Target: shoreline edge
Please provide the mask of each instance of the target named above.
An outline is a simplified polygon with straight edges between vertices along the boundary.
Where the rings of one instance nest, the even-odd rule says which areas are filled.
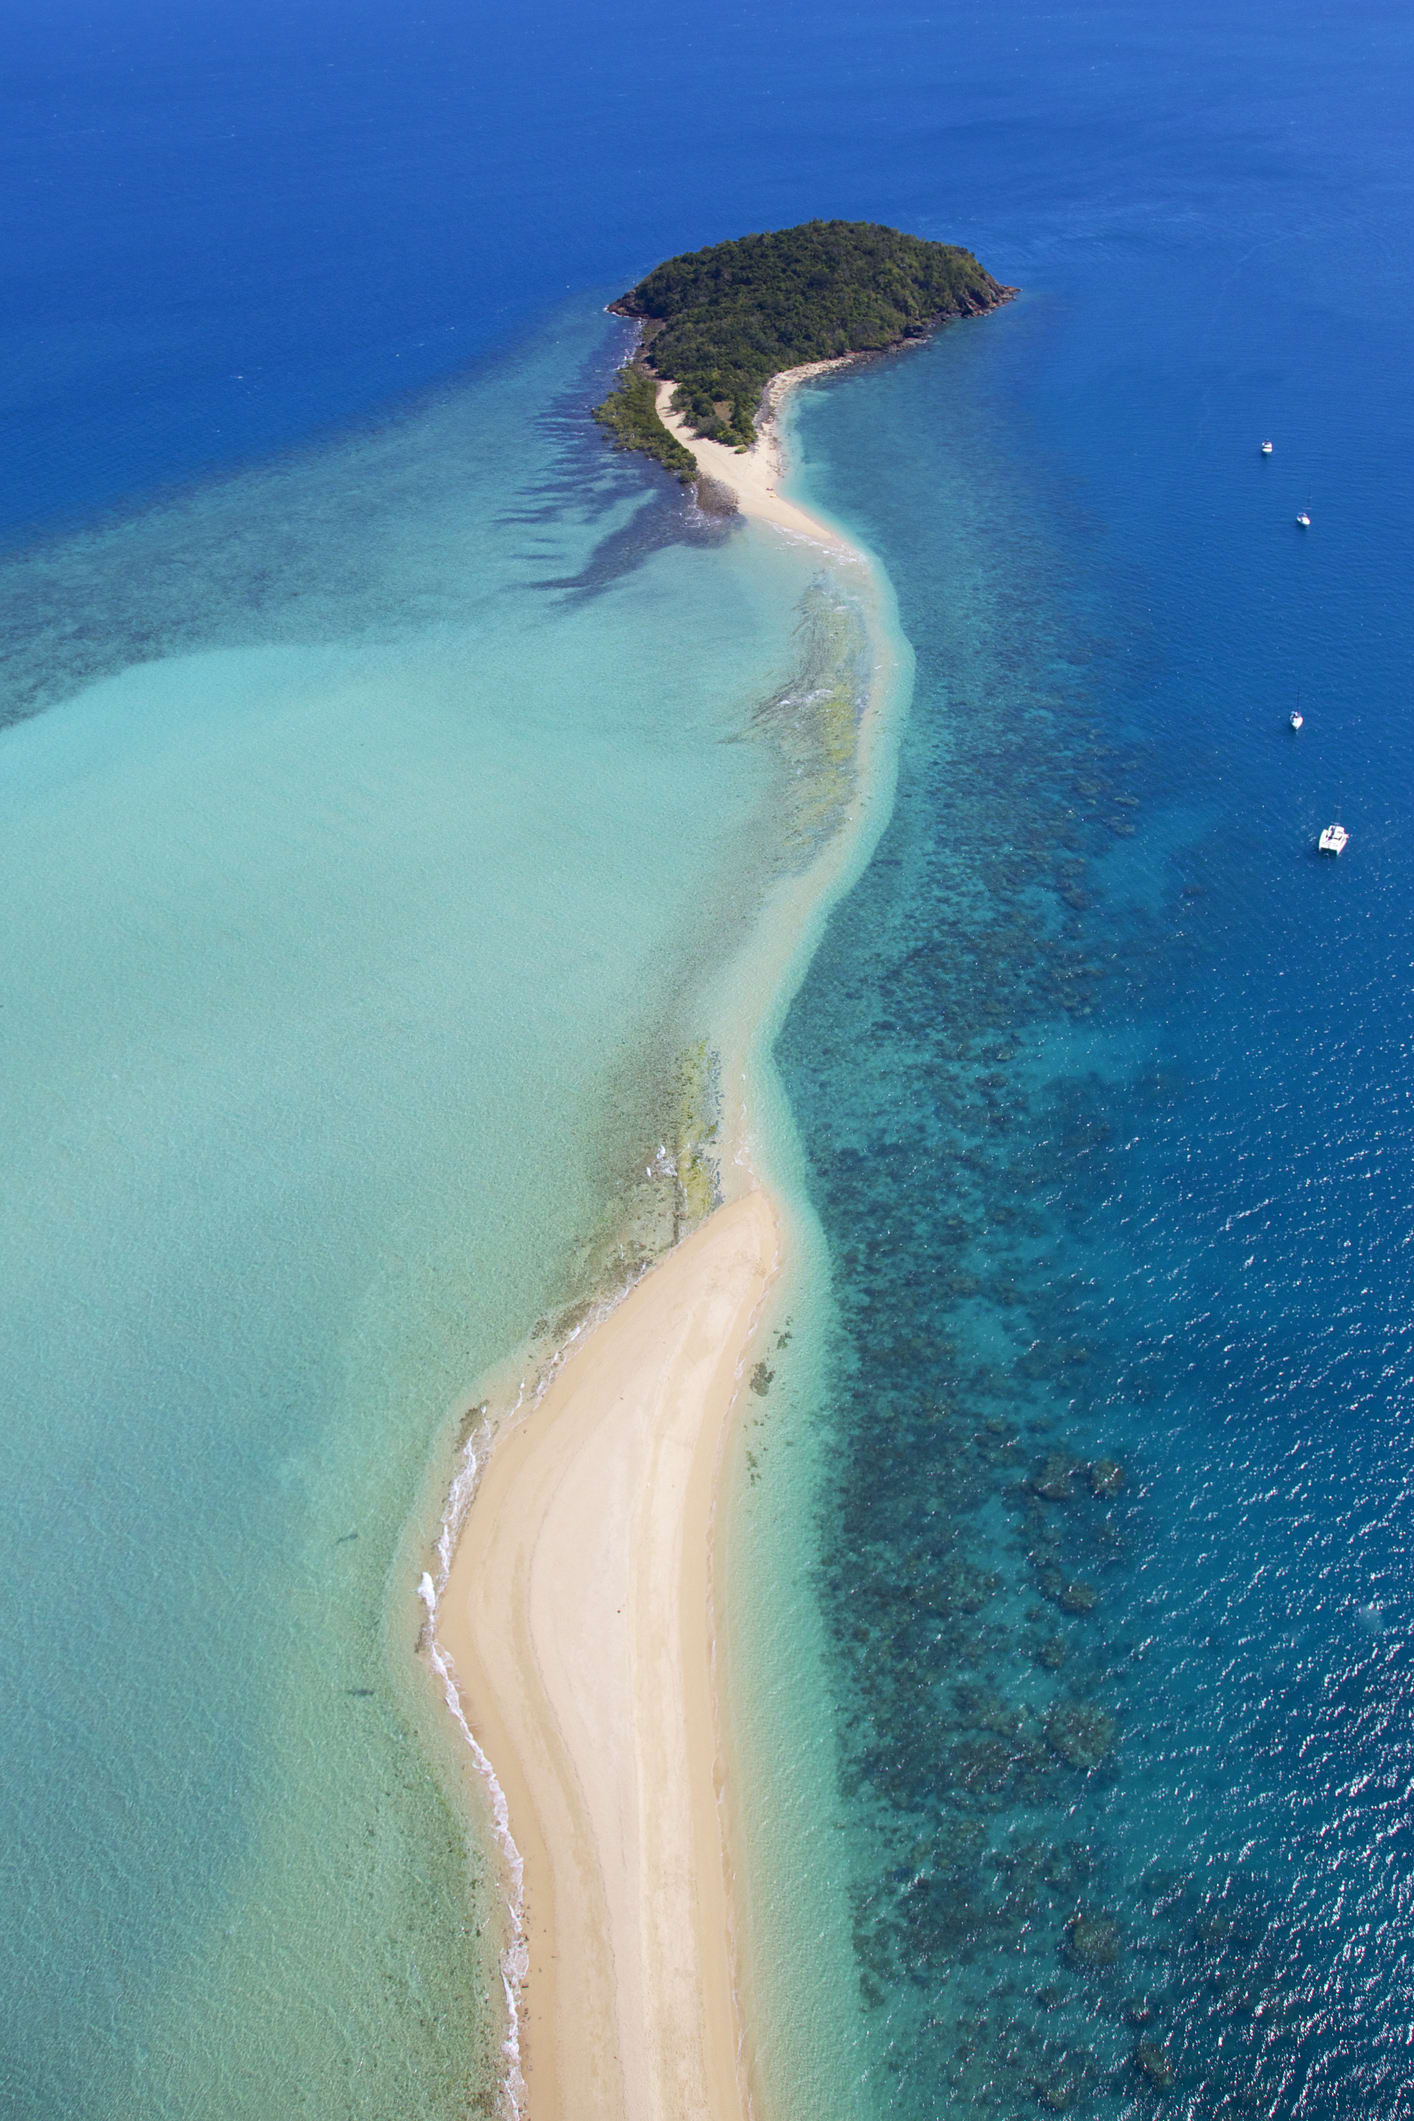
[[[439,1582],[423,1576],[424,1647],[474,1762],[500,1853],[511,1934],[501,1962],[507,2012],[502,2109],[535,2121],[744,2121],[753,2112],[751,2046],[743,2013],[713,1589],[715,1515],[749,1353],[773,1306],[788,1256],[792,1207],[762,1179],[756,1147],[769,1044],[803,974],[830,906],[873,848],[865,821],[892,807],[892,773],[879,771],[879,721],[897,671],[878,638],[869,691],[856,731],[855,786],[845,818],[803,874],[786,879],[757,924],[745,994],[733,993],[723,1064],[723,1201],[558,1354],[540,1393],[500,1428],[488,1453],[469,1446],[439,1541]],[[706,476],[729,491],[738,512],[820,546],[830,559],[875,572],[869,558],[826,521],[785,496],[781,415],[794,385],[854,357],[783,371],[769,385],[759,440],[748,453],[692,438]],[[668,383],[659,389],[659,414],[676,430]]]

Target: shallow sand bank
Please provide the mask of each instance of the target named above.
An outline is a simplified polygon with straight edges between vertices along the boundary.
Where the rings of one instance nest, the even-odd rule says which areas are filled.
[[[740,2121],[748,2107],[742,2076],[713,1673],[712,1524],[722,1452],[754,1333],[780,1260],[780,1226],[770,1197],[758,1188],[725,1205],[656,1266],[564,1362],[538,1406],[496,1444],[465,1526],[439,1607],[438,1626],[473,1731],[499,1776],[524,1868],[524,1918],[530,1956],[521,2055],[532,2121]]]

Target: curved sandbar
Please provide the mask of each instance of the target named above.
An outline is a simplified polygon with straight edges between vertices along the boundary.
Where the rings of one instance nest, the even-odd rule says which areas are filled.
[[[523,1872],[523,1923],[529,1961],[520,1998],[519,2049],[530,2121],[747,2121],[751,2112],[737,1974],[713,1605],[713,1524],[723,1456],[751,1347],[782,1265],[783,1216],[753,1170],[750,1047],[794,979],[804,936],[858,853],[863,822],[889,801],[877,754],[879,709],[893,679],[893,662],[881,653],[859,735],[858,784],[843,826],[805,874],[786,879],[755,949],[724,1044],[723,1179],[732,1197],[665,1258],[570,1352],[540,1402],[496,1441],[457,1543],[434,1623],[469,1727],[499,1781]],[[745,452],[690,437],[704,472],[731,491],[741,512],[818,543],[837,559],[868,565],[834,527],[779,493],[784,468],[776,418],[789,387],[835,361],[805,364],[773,378],[755,444]]]
[[[756,1189],[722,1207],[653,1269],[565,1361],[537,1408],[496,1445],[462,1534],[440,1607],[439,1626],[473,1730],[500,1778],[524,1871],[524,1918],[530,1958],[521,2051],[532,2121],[736,2121],[749,2110],[741,2077],[713,1676],[711,1534],[720,1460],[753,1334],[779,1262],[779,1224],[769,1196]]]
[[[712,1528],[723,1453],[751,1342],[781,1263],[781,1216],[744,1157],[750,1119],[740,1106],[725,1113],[730,1187],[740,1190],[660,1262],[570,1353],[540,1401],[496,1442],[459,1537],[435,1621],[469,1727],[499,1781],[523,1871],[523,1927],[528,1953],[518,2042],[530,2121],[746,2121],[750,2113],[736,1976],[712,1601]],[[778,494],[784,469],[774,417],[768,417],[746,453],[692,439],[708,474],[731,490],[739,509],[854,560],[860,556],[831,526]],[[768,988],[780,978],[821,880],[813,875],[794,884],[800,915],[786,918],[761,973]],[[831,362],[776,377],[765,409],[774,416],[792,382]],[[745,1091],[729,1069],[729,1109]]]

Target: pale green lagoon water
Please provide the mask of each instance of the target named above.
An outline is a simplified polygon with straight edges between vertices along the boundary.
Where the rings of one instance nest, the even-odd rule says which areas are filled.
[[[3,1635],[6,2070],[0,2112],[94,2117],[442,2116],[486,2110],[497,2078],[493,1885],[443,1787],[416,1637],[415,1564],[466,1393],[583,1276],[589,1243],[658,1137],[683,1042],[702,1033],[702,1000],[780,856],[785,782],[801,769],[779,736],[816,556],[757,530],[684,538],[680,498],[605,453],[580,416],[613,345],[599,319],[566,321],[527,351],[374,431],[13,562],[1,584],[14,701],[47,704],[0,734],[0,1121],[5,1631]]]

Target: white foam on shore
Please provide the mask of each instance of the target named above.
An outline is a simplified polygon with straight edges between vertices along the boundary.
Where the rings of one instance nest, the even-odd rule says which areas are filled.
[[[453,1662],[437,1635],[437,1615],[457,1537],[474,1498],[489,1447],[490,1427],[484,1418],[468,1435],[449,1492],[436,1543],[436,1570],[421,1573],[416,1591],[426,1613],[422,1643],[441,1688],[443,1699],[471,1754],[488,1799],[494,1837],[504,1872],[508,1938],[498,1958],[506,2011],[506,2029],[500,2045],[504,2065],[499,2102],[504,2121],[523,2121],[527,2108],[520,2039],[523,1991],[529,1968],[529,1952],[524,1920],[524,1863],[510,1827],[507,1801],[491,1762],[472,1731],[463,1710]]]
[[[538,1404],[572,1349],[622,1302],[648,1269],[644,1265],[595,1305],[544,1361],[523,1370],[517,1388],[499,1419],[484,1411],[466,1437],[447,1495],[434,1548],[436,1569],[421,1572],[416,1591],[426,1616],[419,1643],[438,1681],[445,1704],[472,1757],[475,1769],[486,1791],[496,1848],[502,1865],[508,1937],[498,1959],[506,2012],[506,2028],[500,2043],[504,2066],[498,2102],[503,2121],[524,2121],[528,2111],[520,2035],[530,1958],[525,1923],[523,1858],[511,1830],[506,1796],[489,1758],[471,1728],[463,1706],[454,1660],[438,1635],[437,1619],[455,1551],[498,1430]],[[655,1165],[668,1154],[661,1148]]]
[[[501,2089],[501,2110],[507,2121],[521,2121],[526,2112],[526,2089],[522,2066],[520,2036],[523,1991],[529,1968],[529,1952],[524,1923],[523,1860],[511,1831],[505,1795],[490,1761],[471,1730],[463,1713],[452,1661],[437,1639],[435,1624],[439,1596],[430,1573],[424,1572],[417,1589],[428,1615],[426,1646],[429,1660],[440,1681],[444,1700],[468,1747],[488,1794],[495,1838],[511,1886],[505,1900],[510,1936],[500,1955],[499,1965],[506,2008],[506,2030],[500,2046],[505,2066]]]

